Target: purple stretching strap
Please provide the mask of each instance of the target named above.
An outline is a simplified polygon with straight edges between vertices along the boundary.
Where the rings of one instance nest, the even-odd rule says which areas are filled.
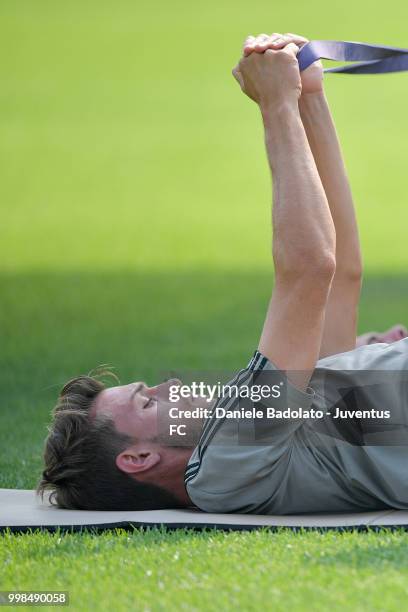
[[[327,69],[324,72],[329,72],[355,74],[371,74],[403,71],[408,70],[408,49],[357,42],[345,41],[334,41],[316,40],[305,44],[300,50],[297,56],[299,64],[300,70],[304,70],[314,62],[319,59],[326,59],[339,61],[356,62],[354,64]]]

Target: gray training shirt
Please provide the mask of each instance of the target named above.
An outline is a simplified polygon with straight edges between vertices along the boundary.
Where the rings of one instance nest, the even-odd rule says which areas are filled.
[[[393,344],[373,344],[318,360],[307,392],[301,392],[288,382],[287,377],[257,350],[245,369],[241,370],[230,383],[241,389],[263,384],[282,391],[279,397],[260,400],[220,397],[214,405],[211,416],[205,421],[198,444],[194,450],[185,472],[186,489],[193,503],[203,511],[269,514],[294,514],[314,512],[353,512],[392,508],[408,510],[408,337]],[[240,409],[256,410],[256,415],[247,412],[242,419]],[[217,406],[222,414],[217,416]]]

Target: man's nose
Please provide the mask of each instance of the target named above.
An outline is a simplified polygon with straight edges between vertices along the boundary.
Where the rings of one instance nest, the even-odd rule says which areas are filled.
[[[181,386],[182,384],[180,380],[176,378],[172,378],[163,382],[158,385],[151,387],[146,388],[146,394],[150,397],[156,397],[159,399],[163,399],[167,400],[169,398],[170,390],[170,386]]]

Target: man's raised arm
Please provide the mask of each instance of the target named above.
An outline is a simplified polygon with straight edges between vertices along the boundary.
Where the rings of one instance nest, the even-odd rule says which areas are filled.
[[[318,358],[323,330],[326,304],[335,270],[335,231],[327,200],[299,113],[298,102],[301,91],[301,81],[296,54],[299,48],[293,42],[277,52],[269,49],[264,53],[255,53],[242,58],[233,72],[243,91],[259,105],[264,123],[266,147],[273,180],[273,256],[275,267],[275,283],[258,349],[280,369],[288,371],[288,377],[297,387],[305,389]]]
[[[357,224],[352,195],[335,126],[323,88],[323,66],[319,60],[301,73],[302,91],[299,101],[299,110],[309,143],[328,201],[336,231],[336,270],[327,304],[320,353],[320,357],[350,350],[356,347],[357,318],[362,276],[362,265]],[[309,41],[305,38],[293,33],[281,34],[275,33],[270,36],[265,36],[261,42],[249,39],[245,43],[243,51],[245,56],[254,52],[263,53],[267,48],[278,49],[292,42],[301,47]]]
[[[302,93],[299,108],[308,139],[329,204],[336,230],[336,274],[333,281],[327,305],[320,357],[354,349],[356,344],[357,322],[362,276],[362,266],[357,225],[352,195],[336,131],[327,100],[323,91],[308,93]]]

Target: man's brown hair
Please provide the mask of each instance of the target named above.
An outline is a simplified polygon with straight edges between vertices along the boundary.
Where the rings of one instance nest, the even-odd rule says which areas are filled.
[[[117,431],[112,420],[106,416],[98,415],[90,420],[90,409],[97,396],[106,386],[99,378],[106,374],[114,376],[111,372],[104,371],[94,375],[80,376],[71,380],[63,387],[53,412],[53,417],[45,443],[44,456],[45,467],[36,491],[43,497],[46,491],[51,491],[50,502],[62,508],[92,510],[142,510],[180,507],[179,503],[171,494],[160,487],[139,482],[118,468],[115,461],[117,455],[134,442],[132,438]]]

